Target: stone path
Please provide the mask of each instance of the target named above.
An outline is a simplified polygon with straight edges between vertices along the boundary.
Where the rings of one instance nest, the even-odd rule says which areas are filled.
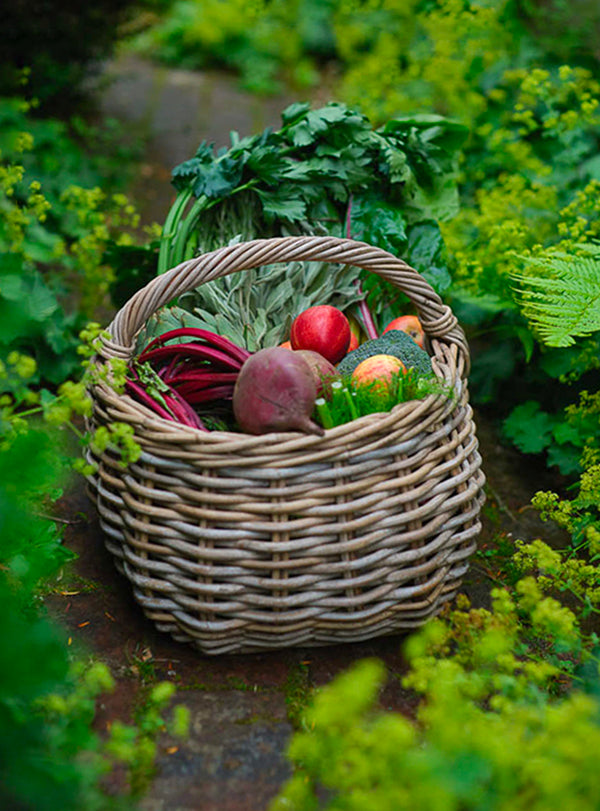
[[[380,701],[384,708],[410,714],[415,709],[414,697],[402,688],[399,678],[404,670],[400,635],[367,643],[239,656],[207,657],[155,630],[135,603],[128,582],[118,574],[106,550],[94,511],[80,482],[76,482],[60,503],[67,525],[65,543],[80,555],[47,599],[48,610],[65,627],[75,647],[107,662],[116,678],[116,691],[104,697],[95,723],[100,732],[117,719],[128,723],[150,684],[168,678],[178,686],[176,701],[188,705],[192,720],[190,737],[184,743],[161,737],[157,771],[141,804],[140,811],[264,811],[291,770],[283,752],[310,689],[321,687],[361,657],[377,656],[387,664],[389,679]],[[164,70],[133,59],[117,65],[103,99],[103,111],[124,121],[146,140],[143,178],[132,194],[137,203],[144,202],[147,221],[163,221],[170,200],[169,171],[172,166],[192,155],[202,138],[226,144],[231,127],[245,134],[279,123],[279,112],[290,99],[260,101],[240,93],[232,79]],[[524,464],[523,457],[501,448],[494,432],[482,415],[478,424],[485,469],[492,494],[485,511],[483,542],[499,533],[530,538],[548,534],[532,511],[518,512],[535,490],[551,484],[544,471]],[[491,583],[475,561],[464,587],[476,605],[486,605]],[[123,776],[115,773],[108,784],[111,792],[121,792]]]
[[[144,142],[144,157],[139,180],[131,190],[131,195],[140,209],[146,222],[163,222],[173,193],[170,183],[171,169],[194,154],[201,141],[206,140],[215,144],[216,148],[230,145],[230,133],[233,129],[243,136],[260,132],[270,125],[277,128],[281,125],[280,113],[290,103],[299,99],[295,96],[258,97],[243,93],[234,77],[212,72],[203,73],[163,67],[133,56],[127,56],[107,66],[104,73],[101,111],[104,116],[112,117],[126,125],[126,131]]]

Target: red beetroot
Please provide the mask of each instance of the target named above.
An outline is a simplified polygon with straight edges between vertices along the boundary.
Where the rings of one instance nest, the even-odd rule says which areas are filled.
[[[281,347],[269,347],[256,352],[245,361],[236,380],[233,396],[233,411],[240,428],[247,433],[262,434],[273,431],[291,431],[295,430],[322,435],[324,430],[310,419],[317,395],[317,387],[313,373],[308,363],[300,354]]]
[[[291,327],[290,337],[291,345],[294,350],[315,350],[333,364],[338,363],[345,355],[350,344],[351,334],[350,326],[347,318],[340,310],[330,305],[319,305],[309,308],[298,315],[294,320]]]
[[[307,361],[313,373],[317,387],[317,396],[326,395],[330,393],[332,381],[339,378],[339,374],[334,365],[320,354],[312,350],[294,350],[299,354]]]

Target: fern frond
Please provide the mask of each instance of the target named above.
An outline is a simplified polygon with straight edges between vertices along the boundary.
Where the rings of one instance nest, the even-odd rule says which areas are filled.
[[[586,337],[600,329],[600,246],[594,245],[577,246],[584,255],[575,256],[559,253],[541,258],[524,258],[525,263],[536,273],[512,274],[515,297],[523,314],[542,342],[550,346],[561,347],[572,345],[576,337]]]

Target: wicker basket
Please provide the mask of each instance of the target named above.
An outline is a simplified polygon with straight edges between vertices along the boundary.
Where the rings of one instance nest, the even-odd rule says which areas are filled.
[[[107,543],[120,571],[131,581],[136,599],[158,628],[211,654],[358,641],[417,627],[436,614],[455,595],[476,545],[484,479],[466,383],[469,365],[468,345],[453,313],[415,270],[390,254],[362,242],[326,237],[285,237],[246,242],[209,253],[175,267],[143,288],[117,313],[99,350],[98,364],[112,358],[131,359],[137,333],[157,309],[188,290],[217,277],[271,263],[296,260],[339,262],[373,271],[397,286],[412,300],[423,323],[435,373],[453,386],[456,398],[431,395],[326,431],[323,437],[292,432],[256,436],[220,431],[207,433],[156,417],[151,411],[102,382],[91,387],[94,409],[90,427],[121,421],[132,426],[142,450],[141,458],[124,469],[110,449],[94,457],[98,469],[89,481]]]

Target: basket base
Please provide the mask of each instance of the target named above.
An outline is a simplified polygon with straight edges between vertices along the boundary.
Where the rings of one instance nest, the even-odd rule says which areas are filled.
[[[383,608],[368,619],[350,616],[328,621],[308,621],[292,624],[261,624],[239,621],[226,621],[194,620],[183,612],[175,610],[169,611],[162,610],[140,590],[134,587],[134,597],[147,617],[159,631],[169,634],[177,642],[190,644],[204,655],[249,654],[301,647],[318,647],[365,642],[373,639],[411,632],[421,627],[429,620],[439,615],[447,603],[451,602],[457,595],[468,566],[464,564],[453,570],[450,577],[440,583],[434,591],[429,593],[421,601],[414,600],[409,604],[400,603]],[[127,568],[117,564],[119,570],[127,576]]]

